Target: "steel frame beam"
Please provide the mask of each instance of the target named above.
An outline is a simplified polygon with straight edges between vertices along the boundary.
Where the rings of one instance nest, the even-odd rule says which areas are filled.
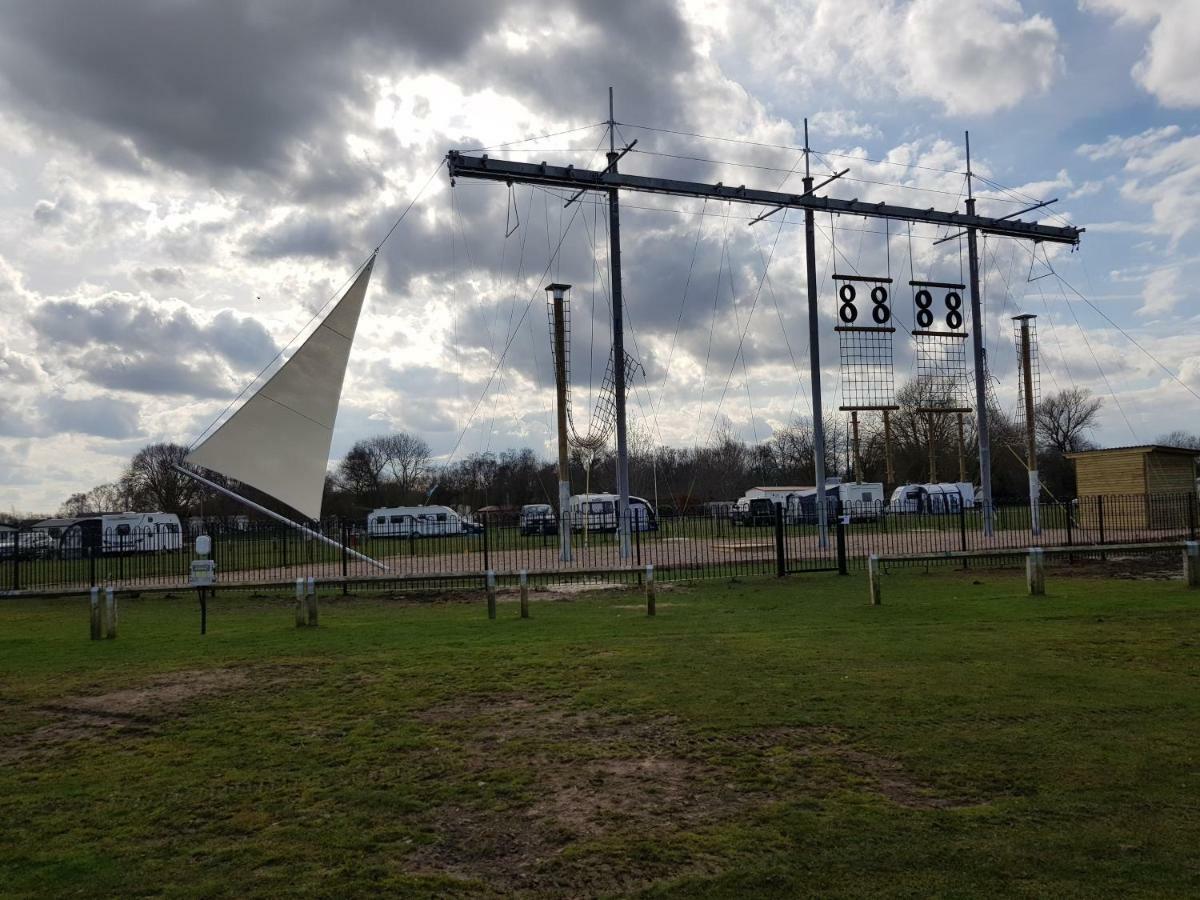
[[[973,228],[989,234],[1071,245],[1078,244],[1084,229],[1067,226],[1053,226],[1017,220],[902,206],[883,202],[875,203],[755,189],[743,185],[735,187],[643,176],[600,170],[493,159],[487,155],[467,156],[453,150],[446,157],[450,177],[525,183],[576,190],[610,191],[614,189],[731,201],[754,205],[801,209],[809,211],[919,222],[959,229]]]

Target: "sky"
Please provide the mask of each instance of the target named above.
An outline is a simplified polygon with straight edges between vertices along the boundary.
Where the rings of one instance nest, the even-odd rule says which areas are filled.
[[[1146,442],[1177,428],[1200,432],[1200,313],[1191,305],[1200,259],[1200,8],[1190,0],[901,0],[468,2],[114,0],[101,4],[15,0],[0,12],[0,510],[51,513],[69,494],[115,478],[136,449],[158,439],[191,444],[260,373],[285,358],[364,260],[381,247],[344,387],[332,458],[362,437],[401,428],[425,438],[440,461],[525,445],[553,458],[553,389],[544,287],[551,279],[572,284],[572,381],[576,424],[584,431],[611,348],[606,210],[591,199],[571,205],[539,188],[448,179],[441,163],[448,149],[598,168],[606,148],[607,88],[613,86],[625,172],[799,191],[804,119],[808,118],[815,174],[850,168],[830,196],[962,210],[968,130],[980,213],[1005,216],[1036,200],[1057,199],[1040,221],[1087,228],[1078,250],[989,237],[980,247],[991,388],[1000,406],[1016,409],[1017,385],[1011,316],[1036,313],[1042,391],[1086,387],[1105,400],[1096,439],[1102,446]],[[803,220],[795,211],[751,225],[756,207],[625,193],[620,220],[628,350],[640,365],[629,402],[631,428],[641,444],[703,445],[725,429],[753,442],[811,413]],[[928,226],[817,217],[821,358],[826,409],[841,401],[834,271],[894,277],[894,382],[912,377],[910,278],[959,281],[966,245]]]

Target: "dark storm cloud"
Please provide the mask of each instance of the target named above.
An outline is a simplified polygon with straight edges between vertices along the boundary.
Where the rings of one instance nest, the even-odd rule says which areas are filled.
[[[600,92],[613,79],[626,102],[622,114],[642,120],[675,107],[676,82],[690,60],[684,25],[671,3],[633,0],[595,4],[579,0],[547,10],[543,4],[462,0],[390,3],[349,0],[339,3],[299,3],[282,0],[243,2],[128,0],[83,4],[62,0],[42,0],[8,9],[0,43],[0,74],[14,103],[30,118],[96,152],[97,157],[124,169],[140,169],[146,157],[183,171],[288,173],[298,160],[306,160],[308,189],[316,192],[354,176],[336,137],[339,123],[366,106],[368,73],[418,67],[428,70],[453,67],[466,83],[512,91],[536,107],[578,115],[579,109],[604,105]],[[501,25],[548,24],[562,26],[564,40],[540,44],[533,52],[512,55],[497,43],[481,43]]]
[[[92,305],[73,300],[52,301],[40,304],[29,316],[30,324],[40,336],[54,342],[60,351],[63,346],[79,348],[102,347],[117,352],[150,351],[178,356],[192,353],[202,348],[207,352],[214,352],[239,369],[256,368],[275,355],[277,349],[273,339],[262,325],[253,319],[239,316],[226,309],[207,323],[197,321],[187,310],[165,309],[145,300],[109,297]]]

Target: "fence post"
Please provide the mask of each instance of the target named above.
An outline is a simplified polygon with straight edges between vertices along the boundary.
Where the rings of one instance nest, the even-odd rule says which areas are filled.
[[[104,616],[105,622],[105,638],[114,640],[117,636],[118,616],[118,608],[116,595],[113,586],[109,585],[106,589],[105,594]]]
[[[90,590],[90,640],[101,640],[102,634],[100,596],[100,591],[99,587],[93,586]]]
[[[526,619],[530,617],[529,608],[528,581],[528,575],[527,570],[522,569],[519,573],[520,597],[520,617]]]
[[[314,576],[309,576],[306,583],[307,603],[307,624],[311,627],[318,627],[318,599],[316,582]]]
[[[485,572],[491,572],[488,526],[488,515],[486,512],[481,514],[483,554],[483,564]]]
[[[305,608],[305,584],[303,578],[297,577],[295,581],[295,594],[296,598],[295,607],[295,623],[296,627],[305,627],[308,623],[307,612]]]
[[[656,588],[654,580],[654,565],[648,564],[645,568],[645,589],[647,608],[647,616],[656,616]]]
[[[1183,554],[1185,585],[1190,588],[1200,588],[1200,542],[1194,541],[1185,542]]]
[[[959,520],[960,542],[960,549],[964,554],[967,550],[966,517],[964,502],[960,497],[958,516]],[[962,566],[964,570],[970,567],[968,559],[964,556]]]
[[[636,565],[640,567],[642,564],[640,540],[641,528],[638,521],[631,519],[631,524],[634,530],[636,553]],[[649,523],[648,511],[645,521]]]
[[[343,596],[348,595],[348,554],[349,530],[345,521],[341,522],[342,541],[341,560],[342,582],[342,588]]]
[[[12,580],[12,590],[16,591],[20,589],[20,573],[19,564],[21,552],[21,531],[19,527],[13,534],[13,557]]]
[[[496,617],[496,579],[494,571],[488,569],[485,573],[487,601],[488,618],[494,620]]]
[[[880,564],[878,554],[871,554],[868,558],[868,576],[870,599],[871,606],[878,606],[882,603],[880,576]]]
[[[785,555],[785,550],[783,520],[783,505],[777,501],[774,505],[774,529],[777,577],[783,578],[787,573],[787,567]]]
[[[1045,595],[1044,550],[1039,547],[1030,547],[1028,553],[1026,569],[1028,590],[1031,596]]]
[[[1068,546],[1073,546],[1073,531],[1074,505],[1069,501],[1065,504],[1066,516],[1066,526],[1067,540],[1066,542]]]
[[[836,533],[837,555],[837,563],[839,575],[848,575],[847,543],[846,540],[846,527],[844,518],[839,517],[837,524]]]
[[[1105,543],[1105,524],[1103,495],[1097,495],[1098,524],[1099,536],[1099,543]]]
[[[1189,540],[1193,542],[1197,540],[1197,496],[1195,492],[1188,494],[1188,501]]]

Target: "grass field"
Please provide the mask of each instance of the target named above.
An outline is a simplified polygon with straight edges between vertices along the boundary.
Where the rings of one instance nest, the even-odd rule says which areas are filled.
[[[81,601],[0,601],[0,895],[197,897],[534,894],[701,897],[1024,896],[1194,896],[1200,892],[1200,594],[1171,581],[1051,577],[1047,598],[1026,598],[1019,573],[994,571],[890,574],[883,607],[869,608],[863,578],[826,575],[689,585],[660,591],[658,617],[647,619],[635,590],[543,598],[524,622],[510,602],[489,622],[480,596],[457,595],[428,602],[363,597],[323,599],[320,629],[295,629],[287,599],[225,592],[210,604],[208,636],[201,638],[192,597],[123,600],[119,640],[90,643]]]

